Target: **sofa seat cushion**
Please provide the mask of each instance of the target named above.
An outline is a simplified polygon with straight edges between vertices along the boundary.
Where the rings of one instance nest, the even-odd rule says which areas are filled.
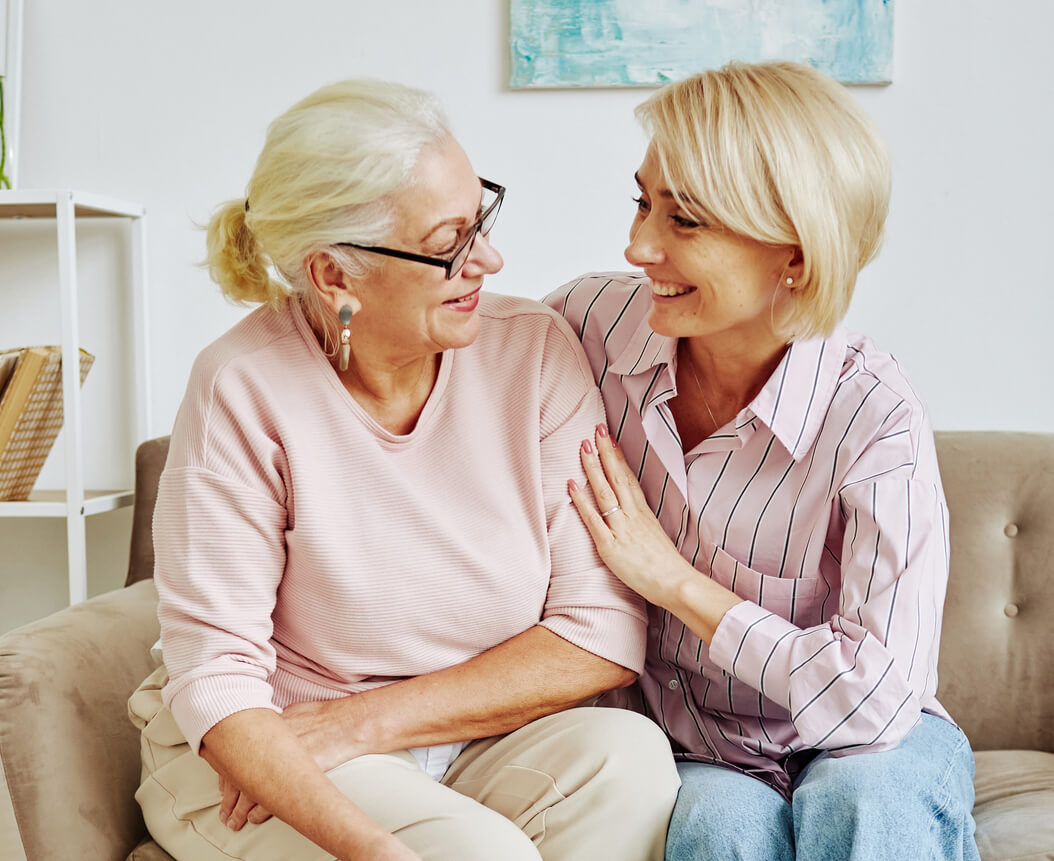
[[[977,843],[983,861],[1025,861],[1054,858],[1054,753],[1022,750],[976,751],[975,803],[974,816],[977,827]]]
[[[142,840],[128,856],[126,861],[175,861],[169,854],[151,839],[148,837]]]

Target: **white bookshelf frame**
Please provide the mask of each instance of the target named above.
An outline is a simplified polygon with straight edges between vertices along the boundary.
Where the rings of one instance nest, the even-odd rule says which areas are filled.
[[[18,145],[20,126],[22,93],[21,82],[24,8],[23,0],[0,0],[0,15],[4,28],[0,46],[0,75],[4,76],[5,130],[7,146],[7,157],[4,171],[10,182],[12,188],[17,188],[18,178]]]
[[[123,218],[131,220],[131,278],[134,380],[137,444],[151,438],[147,292],[146,275],[146,212],[143,206],[94,194],[68,190],[0,190],[0,219],[53,219],[56,225],[61,317],[62,374],[65,442],[65,490],[32,492],[28,501],[0,502],[0,517],[66,518],[69,604],[87,599],[86,517],[125,507],[133,502],[134,490],[87,490],[84,485],[84,463],[79,352],[80,347],[76,239],[76,219],[93,218]]]

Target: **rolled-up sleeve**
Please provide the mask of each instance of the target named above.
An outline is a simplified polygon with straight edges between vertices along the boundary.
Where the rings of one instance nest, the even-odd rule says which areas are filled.
[[[165,471],[160,484],[154,518],[155,578],[158,590],[163,653],[170,680],[164,690],[164,700],[195,751],[203,735],[224,717],[247,708],[273,708],[271,687],[267,680],[275,669],[271,616],[283,570],[285,510],[270,498],[201,468],[183,467]]]
[[[580,344],[564,320],[555,317],[545,345],[541,386],[541,471],[551,559],[551,576],[541,624],[578,647],[639,673],[643,668],[646,639],[646,615],[643,599],[619,581],[603,563],[586,528],[568,495],[566,482],[573,478],[582,486],[588,486],[579,454],[581,442],[594,437],[596,426],[604,420],[603,406]]]
[[[287,519],[281,450],[260,424],[243,414],[254,401],[237,372],[198,357],[173,430],[166,467],[160,480],[153,520],[155,570],[163,659],[170,678],[161,695],[193,750],[198,751],[202,737],[211,727],[235,712],[252,708],[277,709],[269,680],[275,669],[272,614],[285,568],[285,534]]]

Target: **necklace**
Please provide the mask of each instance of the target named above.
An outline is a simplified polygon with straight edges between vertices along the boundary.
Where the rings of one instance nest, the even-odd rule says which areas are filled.
[[[686,350],[683,360],[688,366],[700,395],[703,400],[714,427],[715,432],[719,427],[715,417],[702,389],[701,385],[693,364],[692,364]]]

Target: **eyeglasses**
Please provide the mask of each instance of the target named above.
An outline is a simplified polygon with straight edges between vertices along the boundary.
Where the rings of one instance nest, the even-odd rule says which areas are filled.
[[[444,268],[448,281],[458,274],[470,255],[477,235],[488,235],[496,220],[506,190],[504,186],[480,178],[483,194],[481,201],[481,214],[463,241],[448,259],[417,254],[412,252],[375,246],[369,246],[348,242],[335,243],[339,246],[348,247]]]

